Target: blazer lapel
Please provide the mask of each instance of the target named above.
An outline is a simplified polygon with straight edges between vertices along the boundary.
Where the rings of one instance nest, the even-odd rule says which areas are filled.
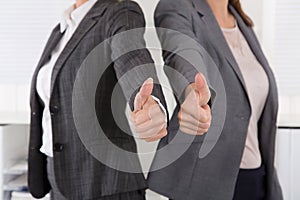
[[[61,69],[68,58],[79,43],[83,38],[91,29],[97,22],[95,18],[103,14],[104,10],[105,12],[106,4],[107,0],[103,0],[105,1],[97,1],[81,22],[66,45],[62,52],[58,58],[56,63],[55,64],[52,74],[51,83],[51,90],[50,97],[52,96],[53,88],[57,77]]]
[[[274,109],[272,109],[274,119],[277,115],[277,107],[278,103],[277,98],[277,91],[276,82],[272,71],[267,61],[256,37],[251,28],[248,27],[243,21],[243,20],[232,6],[229,6],[229,8],[232,13],[235,17],[239,26],[239,27],[245,38],[250,48],[258,61],[261,65],[265,71],[268,77],[269,81],[269,93],[267,101],[268,103],[272,103]]]
[[[209,33],[210,40],[216,49],[224,55],[236,74],[242,85],[246,94],[247,94],[246,83],[245,85],[244,79],[238,65],[224,36],[212,11],[206,0],[191,0],[195,8],[198,12],[199,13],[201,18],[204,22],[205,23]]]
[[[31,89],[31,93],[35,92],[36,90],[36,78],[39,71],[41,67],[47,63],[50,59],[51,55],[51,53],[53,50],[55,48],[62,37],[63,35],[64,34],[60,32],[60,27],[58,24],[53,30],[47,42],[41,57],[35,70],[33,75]]]
[[[38,64],[38,68],[42,67],[47,61],[49,61],[51,54],[51,53],[53,50],[55,48],[62,37],[63,35],[64,34],[60,32],[60,25],[58,24],[53,30],[47,43],[45,47],[44,51]]]

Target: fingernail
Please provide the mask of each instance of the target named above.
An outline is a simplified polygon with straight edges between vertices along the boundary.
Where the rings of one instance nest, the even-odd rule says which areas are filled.
[[[148,78],[145,82],[145,84],[148,84],[153,83],[153,78],[149,77],[151,78]]]

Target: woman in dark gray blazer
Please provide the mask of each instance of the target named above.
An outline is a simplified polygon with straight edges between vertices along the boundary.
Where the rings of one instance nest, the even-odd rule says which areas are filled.
[[[143,38],[145,23],[144,16],[138,4],[128,0],[79,0],[65,11],[63,19],[53,30],[32,79],[30,102],[31,112],[28,183],[31,194],[37,198],[43,198],[50,190],[52,199],[57,200],[145,200],[145,191],[147,185],[138,160],[135,141],[131,133],[125,113],[125,108],[128,102],[131,107],[133,117],[153,114],[159,119],[165,118],[164,113],[154,96],[165,106],[165,101],[156,74],[152,58],[145,46],[145,42]],[[148,132],[138,131],[145,140],[151,141],[159,139],[166,134],[166,123],[163,119],[159,124],[150,117],[142,121],[147,123]]]
[[[239,0],[160,0],[155,13],[155,20],[158,35],[162,45],[165,64],[165,71],[175,92],[178,103],[168,128],[169,134],[160,141],[157,153],[152,166],[152,171],[149,175],[149,188],[172,199],[181,200],[282,200],[282,194],[274,163],[277,111],[278,107],[276,83],[270,67],[262,51],[259,43],[252,29],[253,24],[250,18],[243,12]],[[184,150],[180,157],[162,169],[158,168],[177,152]],[[198,43],[200,47],[196,48],[188,39],[180,40],[182,34]],[[174,69],[185,78],[180,87],[180,80],[170,68]],[[202,92],[198,89],[203,87],[206,79],[210,92]],[[194,99],[199,102],[197,106],[186,101],[191,102],[189,95],[193,91]],[[183,95],[176,94],[178,87],[187,88]],[[212,76],[213,72],[220,75],[220,82],[217,76]],[[205,75],[205,79],[201,74],[196,75],[200,72]],[[209,116],[206,111],[211,110]],[[189,147],[184,149],[188,142]],[[207,125],[211,127],[207,131]],[[192,110],[189,106],[194,106]]]

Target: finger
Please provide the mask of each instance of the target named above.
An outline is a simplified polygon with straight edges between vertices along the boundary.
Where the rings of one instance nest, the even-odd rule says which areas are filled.
[[[141,96],[147,98],[151,95],[154,85],[153,80],[152,78],[148,78],[143,84],[139,91]]]
[[[190,124],[186,122],[180,122],[180,127],[182,128],[189,129],[194,132],[194,134],[198,133],[199,132],[207,132],[208,130],[208,128],[204,128],[195,126],[193,126]],[[204,126],[207,127],[207,125]]]
[[[189,128],[188,128],[181,126],[180,127],[180,131],[187,134],[192,135],[197,135],[197,132],[196,131]]]
[[[210,122],[205,123],[199,122],[196,124],[194,124],[189,121],[182,120],[181,122],[180,120],[180,124],[185,124],[185,126],[189,127],[193,127],[194,130],[202,129],[204,130],[209,128],[210,126]]]
[[[131,112],[129,116],[130,121],[134,123],[135,119],[136,112],[135,114],[135,112]]]
[[[146,122],[135,126],[135,130],[138,132],[145,132],[150,129],[161,126],[161,124],[164,124],[165,122],[165,120],[163,119],[158,119],[160,120],[154,119],[152,119]]]
[[[205,76],[201,73],[198,73],[195,77],[195,88],[198,93],[199,93],[200,103],[201,106],[207,104],[211,96],[209,88],[207,84]]]
[[[157,101],[156,102],[152,96],[149,96],[145,103],[144,104],[142,109],[150,109],[152,106],[159,105]]]
[[[200,91],[204,88],[206,84],[206,80],[203,74],[199,72],[199,73],[196,74],[195,78],[195,82],[196,90]]]
[[[198,119],[199,115],[199,108],[201,107],[198,102],[199,102],[199,100],[195,91],[191,91],[181,106],[181,110],[184,114],[185,113],[192,115],[194,118]]]
[[[198,109],[200,110],[199,113],[200,113],[199,120],[201,123],[209,123],[211,120],[211,111],[209,106],[207,105],[203,106]]]
[[[158,140],[166,136],[167,134],[167,129],[165,128],[163,128],[158,134],[150,138],[144,140],[147,142],[153,142]]]
[[[181,118],[186,115],[189,115],[194,118],[194,120],[198,121],[202,123],[206,123],[210,121],[211,119],[211,114],[210,109],[208,105],[203,107],[202,107],[198,105],[191,106],[189,105],[186,105],[182,106],[181,111],[182,112],[181,115],[182,115]]]
[[[139,125],[144,123],[152,119],[159,120],[163,119],[164,120],[165,115],[163,111],[162,111],[160,107],[157,103],[153,105],[150,108],[141,110],[139,111],[136,117],[135,124],[135,125]],[[139,119],[140,115],[142,115],[141,118],[140,117]]]
[[[145,131],[147,129],[151,128],[152,126],[156,126],[162,124],[162,123],[166,123],[165,121],[165,117],[163,113],[159,113],[155,115],[150,115],[148,111],[141,110],[143,111],[137,112],[139,113],[135,115],[134,120],[132,120],[133,123],[135,127],[135,130],[141,132]],[[159,111],[157,112],[161,112],[163,111]]]
[[[180,127],[184,127],[190,129],[194,132],[197,132],[198,128],[198,126],[193,125],[185,121],[180,121],[179,123]]]
[[[135,113],[134,123],[136,127],[137,126],[146,122],[150,120],[151,119],[150,114],[148,110],[141,110]]]
[[[136,118],[136,112],[131,112],[130,116],[129,114],[129,119],[132,124],[135,124]]]
[[[185,116],[186,115],[190,115],[192,117],[197,121],[199,121],[199,119],[202,114],[203,108],[198,104],[193,103],[195,102],[189,102],[187,101],[183,103],[181,107],[181,118]]]
[[[200,121],[196,119],[191,115],[184,112],[179,114],[181,115],[179,120],[181,121],[185,121],[189,123],[194,126],[199,126],[200,122]]]
[[[152,137],[156,135],[160,132],[160,130],[166,127],[165,123],[161,124],[159,126],[153,127],[152,128],[147,130],[143,132],[137,132],[137,133],[139,137],[139,138],[143,139],[147,139]]]
[[[165,116],[165,114],[162,109],[158,103],[156,103],[149,108],[149,113],[151,118],[154,119],[160,116],[162,118],[166,117]]]
[[[162,124],[166,123],[165,120],[165,118],[163,114],[161,113],[160,115],[156,115],[156,117],[152,117],[148,120],[143,123],[137,124],[135,124],[135,130],[138,132],[144,132],[148,130],[154,128],[152,127],[157,127],[161,125]]]
[[[143,84],[140,89],[135,99],[134,104],[134,109],[136,110],[140,110],[144,107],[143,106],[147,100],[150,96],[152,92],[154,85],[153,80],[152,78],[148,78]]]
[[[181,131],[190,135],[203,135],[209,130],[203,129],[198,129],[196,130],[191,128],[191,127],[183,125],[180,125],[180,129]]]

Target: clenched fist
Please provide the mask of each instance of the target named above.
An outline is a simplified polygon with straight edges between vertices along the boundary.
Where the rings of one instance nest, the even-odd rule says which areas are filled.
[[[131,120],[134,126],[135,131],[140,138],[148,142],[156,141],[167,135],[165,115],[157,101],[155,101],[151,94],[154,86],[153,79],[149,77],[143,84],[136,96],[134,102],[134,110],[131,114]]]
[[[210,108],[208,104],[211,96],[210,91],[206,82],[204,75],[199,72],[195,77],[195,82],[191,84],[186,88],[185,95],[185,99],[181,106],[178,116],[180,128],[180,130],[188,134],[195,135],[202,135],[207,132],[210,126],[211,122],[211,112]]]

